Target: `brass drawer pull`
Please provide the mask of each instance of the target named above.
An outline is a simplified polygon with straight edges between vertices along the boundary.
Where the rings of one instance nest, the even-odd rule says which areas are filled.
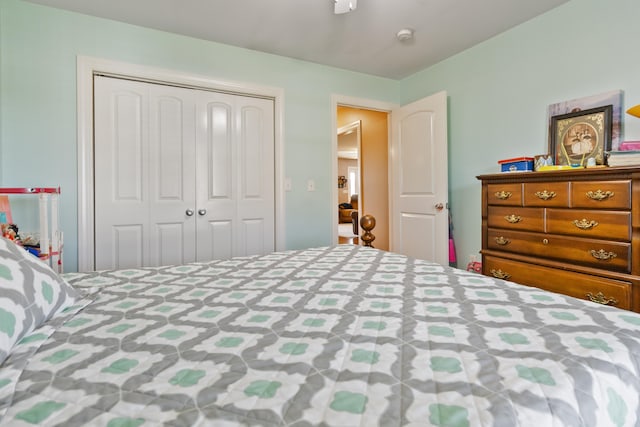
[[[602,292],[598,292],[598,293],[594,295],[590,292],[586,294],[586,296],[590,301],[601,304],[606,305],[611,305],[613,306],[618,304],[618,302],[615,298],[611,297],[605,297],[603,293]]]
[[[503,245],[502,246],[506,245],[510,243],[510,240],[503,237],[504,236],[500,236],[495,238],[495,242],[499,245]]]
[[[510,198],[512,196],[512,192],[504,191],[500,191],[495,193],[495,197],[501,200],[505,200]]]
[[[590,250],[591,255],[595,258],[599,260],[609,260],[617,257],[617,255],[613,252],[608,252],[603,249],[601,249],[597,251],[595,250]]]
[[[513,224],[518,223],[522,220],[522,217],[518,215],[512,214],[504,217],[506,221]]]
[[[612,191],[603,191],[599,189],[594,192],[589,190],[586,194],[586,196],[590,199],[597,201],[602,201],[613,197],[615,193]]]
[[[550,242],[549,241],[547,238],[544,238],[542,241],[543,244],[546,245]]]
[[[495,270],[496,269],[491,269],[490,272],[495,278],[501,279],[505,279],[505,280],[511,277],[511,275],[507,273],[502,271],[501,269]]]
[[[583,220],[574,220],[573,222],[576,227],[583,230],[587,230],[591,229],[595,227],[599,224],[597,221],[593,220],[590,221],[586,219],[581,219]]]
[[[536,192],[535,195],[542,200],[548,200],[554,198],[556,195],[556,193],[557,192],[544,190],[545,191],[539,192],[541,191]]]

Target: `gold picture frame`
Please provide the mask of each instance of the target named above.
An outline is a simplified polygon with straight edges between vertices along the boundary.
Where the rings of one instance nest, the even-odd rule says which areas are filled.
[[[605,161],[604,152],[611,150],[612,105],[599,107],[551,117],[551,134],[549,152],[554,158],[554,165],[586,166],[590,158],[594,159],[596,165],[603,165]]]

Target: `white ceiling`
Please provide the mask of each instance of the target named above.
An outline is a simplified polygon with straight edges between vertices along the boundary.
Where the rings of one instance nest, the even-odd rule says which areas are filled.
[[[569,0],[359,0],[356,11],[336,16],[333,0],[29,0],[36,3],[236,46],[394,79],[401,79],[449,57],[564,3]],[[413,41],[402,43],[396,39],[396,33],[403,28],[412,29],[415,35]]]

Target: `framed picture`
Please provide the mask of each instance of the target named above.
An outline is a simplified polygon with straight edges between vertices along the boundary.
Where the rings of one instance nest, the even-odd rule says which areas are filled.
[[[549,143],[551,139],[551,117],[558,115],[576,112],[611,104],[613,106],[611,132],[611,138],[612,142],[611,149],[616,151],[623,137],[622,132],[622,107],[623,93],[620,89],[607,92],[556,103],[549,105],[548,110],[547,125],[549,128]]]
[[[551,121],[550,143],[549,152],[554,158],[554,165],[573,165],[586,166],[590,158],[595,159],[595,164],[600,165],[604,164],[604,152],[611,150],[611,135],[612,105],[604,106],[560,115],[552,116]]]

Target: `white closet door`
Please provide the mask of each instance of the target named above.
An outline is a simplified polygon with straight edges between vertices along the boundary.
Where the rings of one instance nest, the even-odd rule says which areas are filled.
[[[149,118],[149,250],[149,265],[172,265],[192,262],[196,260],[195,238],[195,150],[195,91],[181,88],[159,85],[150,85]]]
[[[197,198],[198,202],[197,257],[199,261],[265,253],[275,250],[275,190],[273,101],[269,100],[203,91],[199,93],[198,112],[199,120],[204,126],[198,128],[197,145]]]
[[[194,119],[195,111],[193,91],[172,87],[104,77],[95,77],[96,98],[95,113],[95,191],[96,269],[120,268],[176,264],[195,261],[195,216],[187,216],[187,210],[194,211],[195,199],[195,138]]]
[[[257,98],[102,77],[95,77],[95,166],[95,267],[100,269],[179,264],[196,260],[224,259],[233,256],[266,253],[275,250],[275,178],[273,101]]]
[[[95,98],[101,101],[95,103],[94,110],[95,118],[94,167],[95,179],[94,183],[95,203],[95,269],[124,268],[145,265],[149,263],[148,254],[149,243],[148,232],[148,178],[149,158],[147,154],[149,137],[148,132],[148,87],[129,81],[101,77],[95,79]]]

